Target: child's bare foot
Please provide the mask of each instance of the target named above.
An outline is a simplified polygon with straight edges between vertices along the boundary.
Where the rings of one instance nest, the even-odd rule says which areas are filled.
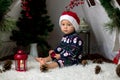
[[[41,58],[35,58],[36,61],[40,62]]]
[[[46,62],[44,58],[36,58],[35,57],[36,61],[40,62],[40,65],[44,65]]]

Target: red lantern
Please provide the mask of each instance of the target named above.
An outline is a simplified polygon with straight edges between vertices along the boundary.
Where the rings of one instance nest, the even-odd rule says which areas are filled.
[[[15,63],[15,69],[18,71],[26,71],[27,70],[27,66],[26,62],[28,55],[23,52],[25,51],[21,50],[18,50],[14,57]]]

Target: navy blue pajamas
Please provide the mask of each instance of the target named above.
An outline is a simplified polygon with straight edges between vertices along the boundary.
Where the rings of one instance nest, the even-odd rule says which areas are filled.
[[[80,60],[82,56],[83,41],[82,41],[79,36],[75,31],[74,33],[68,34],[63,36],[60,43],[59,44],[54,50],[56,54],[57,53],[60,54],[61,58],[57,60],[57,59],[54,60],[58,63],[59,67],[68,66],[76,64],[79,64]]]

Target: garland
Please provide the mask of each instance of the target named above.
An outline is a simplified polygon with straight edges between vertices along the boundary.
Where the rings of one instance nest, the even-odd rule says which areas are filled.
[[[66,9],[66,10],[70,11],[68,10],[72,9],[76,6],[84,4],[84,0],[71,0],[69,4],[65,7]]]
[[[102,5],[105,9],[107,13],[111,20],[110,22],[109,20],[109,22],[105,24],[105,26],[110,32],[114,32],[112,31],[116,28],[118,28],[119,33],[120,31],[120,10],[118,8],[114,8],[111,4],[111,2],[110,4],[111,0],[100,0],[100,1]]]

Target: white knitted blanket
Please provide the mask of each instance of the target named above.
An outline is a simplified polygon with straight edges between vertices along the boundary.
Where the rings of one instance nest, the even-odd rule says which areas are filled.
[[[118,77],[115,70],[117,65],[111,63],[107,63],[105,62],[102,64],[100,64],[92,63],[92,61],[88,61],[88,64],[85,66],[79,65],[69,66],[71,67],[58,68],[50,70],[49,71],[45,73],[40,71],[39,67],[39,63],[35,61],[33,57],[31,56],[29,56],[27,64],[28,70],[25,72],[19,72],[15,70],[15,65],[13,60],[13,62],[12,67],[13,68],[8,71],[1,73],[0,74],[0,80],[120,80],[120,77]],[[96,65],[99,65],[101,68],[101,72],[99,74],[95,74],[95,69]],[[0,68],[2,68],[2,64],[1,63]]]

